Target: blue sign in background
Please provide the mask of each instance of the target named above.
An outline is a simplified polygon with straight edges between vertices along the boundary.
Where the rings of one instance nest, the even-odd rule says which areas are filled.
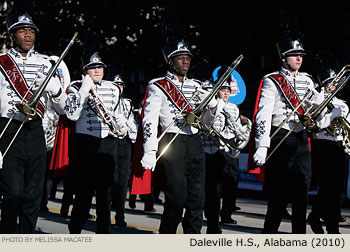
[[[231,75],[231,94],[229,100],[229,102],[233,103],[237,105],[242,104],[246,97],[246,88],[245,83],[243,79],[239,73],[238,73],[235,69]],[[215,68],[212,74],[213,79],[215,82],[218,78],[218,72],[221,68],[221,66],[217,66],[219,67]]]

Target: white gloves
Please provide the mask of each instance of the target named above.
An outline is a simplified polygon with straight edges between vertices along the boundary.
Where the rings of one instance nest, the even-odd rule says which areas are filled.
[[[59,94],[60,89],[62,93],[61,86],[61,85],[59,81],[53,77],[52,77],[46,87],[45,90],[47,92],[52,96],[57,96],[57,94]],[[37,91],[40,86],[42,86],[43,83],[47,76],[46,74],[40,71],[37,72],[36,82],[33,88],[33,91]]]
[[[200,100],[203,101],[211,92],[208,91],[203,89],[198,89],[199,95],[198,95]],[[213,107],[214,109],[217,105],[217,101],[214,96],[207,106],[212,109]]]
[[[267,149],[269,148],[265,147],[259,147],[256,151],[253,157],[253,159],[254,163],[258,166],[260,166],[266,163]]]
[[[1,151],[0,152],[0,169],[2,169],[3,165],[3,157]]]
[[[34,86],[33,87],[33,91],[35,91],[41,86],[44,81],[46,77],[46,76],[43,72],[39,70],[37,73],[37,74]]]
[[[151,169],[153,171],[154,171],[156,163],[156,152],[154,151],[150,152],[148,152],[144,153],[143,158],[142,156],[141,163],[142,167],[148,170]]]
[[[55,97],[62,93],[63,92],[62,89],[60,82],[56,79],[55,78],[51,78],[51,79],[46,87],[46,89],[45,89],[51,96]]]
[[[82,76],[82,84],[81,89],[87,93],[92,89],[93,85],[95,85],[93,81],[89,75],[88,74],[84,76]]]

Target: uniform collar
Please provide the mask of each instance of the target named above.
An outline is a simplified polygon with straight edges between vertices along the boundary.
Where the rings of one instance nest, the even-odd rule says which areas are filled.
[[[24,58],[16,49],[12,47],[9,52],[12,55],[16,58]],[[32,57],[36,52],[34,50],[34,46],[28,51],[26,59],[27,58]]]
[[[282,73],[285,77],[289,78],[293,78],[293,77],[290,71],[289,72],[286,68],[282,67],[281,66],[280,73]],[[300,75],[299,71],[296,71],[295,76],[296,77]]]
[[[180,83],[178,77],[172,73],[168,71],[165,77],[175,83]],[[183,82],[186,82],[188,80],[187,76],[184,76],[184,78]]]

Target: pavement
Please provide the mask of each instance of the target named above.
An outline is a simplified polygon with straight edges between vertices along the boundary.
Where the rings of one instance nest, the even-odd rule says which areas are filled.
[[[257,234],[261,233],[264,221],[267,204],[265,200],[257,198],[247,197],[243,196],[237,199],[237,204],[241,209],[233,213],[232,218],[237,221],[237,224],[221,224],[223,234]],[[155,204],[156,212],[144,212],[144,203],[137,198],[135,210],[130,208],[127,200],[126,204],[125,215],[126,227],[118,227],[114,225],[114,213],[112,210],[111,217],[112,226],[111,231],[114,234],[157,234],[163,209],[163,204]],[[68,234],[69,213],[68,218],[64,218],[60,216],[61,199],[63,195],[61,185],[59,185],[55,200],[49,200],[48,207],[50,211],[40,211],[37,226],[37,233],[42,234]],[[342,215],[347,218],[347,222],[340,224],[340,232],[343,234],[350,234],[350,208],[342,208]],[[86,224],[82,234],[91,234],[95,233],[96,226],[95,219],[89,219]],[[290,219],[283,219],[279,229],[279,233],[291,233],[291,223]],[[95,199],[93,199],[91,214],[95,215]],[[206,221],[204,217],[204,224],[202,230],[202,234],[206,234]],[[307,234],[314,234],[308,224],[307,229]],[[180,224],[177,231],[179,233],[183,232]],[[160,198],[164,201],[164,196],[161,192]],[[287,212],[292,213],[289,207]],[[309,205],[308,213],[312,207]],[[71,205],[70,210],[73,209]]]

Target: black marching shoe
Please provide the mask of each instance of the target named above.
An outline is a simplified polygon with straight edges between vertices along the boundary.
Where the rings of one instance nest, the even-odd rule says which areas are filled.
[[[324,232],[321,221],[320,222],[320,218],[315,217],[312,213],[312,212],[308,215],[307,221],[309,224],[312,230],[315,234],[324,234]]]
[[[238,224],[236,223],[238,222],[230,217],[221,217],[221,223],[230,224]]]
[[[127,223],[123,220],[115,220],[115,225],[119,227],[123,227],[122,228],[127,226]]]

